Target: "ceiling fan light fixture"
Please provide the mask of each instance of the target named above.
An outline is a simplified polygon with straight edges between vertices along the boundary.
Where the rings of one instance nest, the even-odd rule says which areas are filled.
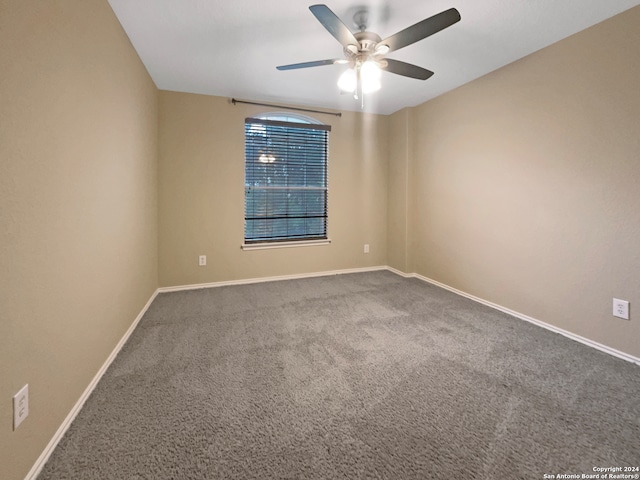
[[[344,92],[352,93],[356,90],[357,82],[356,74],[355,70],[349,68],[343,72],[339,78],[337,83],[340,90]]]
[[[369,60],[364,62],[361,68],[361,72],[362,86],[363,93],[373,93],[381,88],[381,70],[376,61]]]
[[[362,93],[367,94],[377,91],[381,88],[381,69],[377,62],[369,60],[354,68],[350,68],[344,71],[339,78],[337,83],[340,91],[351,93],[355,92],[358,87],[357,83],[358,81],[356,70],[358,67],[360,70],[360,77],[362,84]]]
[[[366,81],[370,79],[379,79],[381,76],[381,71],[380,67],[377,62],[371,60],[367,60],[362,64],[361,69],[361,73],[364,80]]]

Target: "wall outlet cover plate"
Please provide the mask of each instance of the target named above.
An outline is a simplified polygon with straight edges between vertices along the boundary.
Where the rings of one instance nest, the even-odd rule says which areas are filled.
[[[613,301],[613,316],[624,319],[629,320],[629,302],[627,301],[614,298]]]
[[[16,430],[23,420],[28,416],[29,412],[28,389],[28,384],[20,389],[20,391],[13,396],[13,402],[14,422],[13,429]]]

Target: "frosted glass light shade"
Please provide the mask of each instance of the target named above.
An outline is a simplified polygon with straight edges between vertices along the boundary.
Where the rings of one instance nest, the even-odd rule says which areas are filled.
[[[371,79],[379,79],[381,76],[381,70],[377,63],[373,61],[365,61],[361,68],[361,74],[363,78],[368,80]]]
[[[338,80],[338,86],[341,91],[348,92],[354,92],[356,88],[357,79],[356,74],[354,70],[351,68],[342,73]]]
[[[361,70],[362,87],[363,93],[371,93],[376,91],[381,88],[381,71],[377,63],[372,61],[367,61],[362,65]]]
[[[362,84],[362,90],[364,94],[375,92],[381,88],[381,84],[380,80],[381,76],[381,71],[376,62],[371,61],[367,61],[360,67],[360,71]],[[357,77],[355,69],[348,69],[338,78],[338,85],[341,91],[348,92],[354,92],[357,87]]]

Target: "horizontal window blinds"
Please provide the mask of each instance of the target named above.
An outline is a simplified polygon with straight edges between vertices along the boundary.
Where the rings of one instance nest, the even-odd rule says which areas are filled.
[[[245,243],[323,239],[327,239],[327,162],[329,125],[325,125],[247,118],[245,122]]]

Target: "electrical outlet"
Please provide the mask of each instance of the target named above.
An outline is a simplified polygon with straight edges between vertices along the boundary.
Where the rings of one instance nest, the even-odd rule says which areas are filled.
[[[14,414],[13,429],[16,430],[23,420],[27,417],[29,413],[28,392],[28,384],[26,384],[20,391],[13,396],[13,410]]]
[[[199,258],[199,266],[206,266],[207,262],[206,257],[206,255],[200,255]]]
[[[624,319],[629,320],[629,302],[627,301],[614,298],[613,301],[613,316]]]
[[[369,244],[364,244],[364,253],[369,253]]]

